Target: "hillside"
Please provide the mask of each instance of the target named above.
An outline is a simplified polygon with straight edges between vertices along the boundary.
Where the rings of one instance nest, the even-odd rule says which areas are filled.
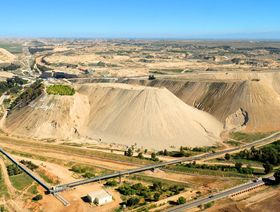
[[[0,49],[0,63],[10,63],[14,61],[15,57],[15,56],[5,49],[1,48]]]
[[[187,104],[198,108],[211,114],[223,123],[227,125],[229,121],[238,124],[235,126],[230,122],[231,128],[241,129],[250,132],[280,130],[280,123],[278,119],[280,115],[280,86],[279,88],[280,76],[278,73],[243,74],[236,74],[229,76],[224,74],[216,74],[217,79],[212,79],[212,75],[207,76],[207,78],[199,80],[195,79],[178,80],[168,79],[150,81],[146,80],[134,80],[122,81],[131,84],[138,84],[156,87],[165,87]],[[239,111],[244,111],[243,116]],[[239,126],[243,124],[245,125],[243,127]],[[245,117],[240,117],[240,115]]]
[[[101,84],[89,84],[77,86],[75,96],[60,96],[46,95],[37,100],[26,107],[16,111],[9,115],[6,121],[6,131],[15,135],[22,135],[30,137],[45,138],[60,138],[89,137],[94,139],[112,143],[119,143],[127,145],[131,145],[135,143],[140,147],[160,149],[168,148],[171,146],[181,147],[179,146],[205,146],[215,144],[218,140],[219,135],[222,130],[222,124],[213,117],[205,112],[201,111],[189,106],[184,103],[165,88],[154,88],[121,84]]]

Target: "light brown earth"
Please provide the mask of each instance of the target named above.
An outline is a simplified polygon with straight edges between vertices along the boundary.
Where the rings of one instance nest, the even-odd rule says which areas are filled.
[[[280,122],[277,120],[280,115],[280,89],[279,85],[280,79],[280,74],[277,72],[258,72],[254,73],[250,72],[229,73],[221,72],[216,72],[214,73],[205,73],[187,74],[180,76],[180,80],[173,77],[169,79],[159,79],[151,81],[147,80],[139,80],[133,79],[121,81],[130,84],[139,84],[148,86],[165,87],[187,104],[198,108],[211,114],[224,124],[234,114],[238,114],[241,108],[244,113],[247,113],[247,120],[239,116],[235,121],[230,121],[236,124],[229,124],[226,126],[229,130],[232,128],[249,132],[258,132],[256,131],[268,132],[280,129]]]
[[[181,146],[206,146],[213,145],[219,140],[218,138],[223,128],[222,124],[209,114],[189,106],[184,103],[165,88],[155,88],[122,84],[102,84],[101,83],[77,86],[75,96],[55,96],[46,94],[22,109],[14,111],[7,117],[5,125],[5,131],[13,135],[41,138],[70,139],[80,137],[86,137],[108,143],[119,143],[129,146],[136,143],[138,147],[148,148],[161,150],[173,146],[178,148]]]
[[[278,212],[280,209],[280,199],[279,195],[280,193],[279,188],[277,189],[267,189],[263,191],[251,192],[246,194],[246,197],[243,197],[243,200],[235,201],[233,201],[230,199],[218,201],[214,206],[207,210],[205,211],[210,212],[253,212],[257,211],[268,212]]]
[[[16,57],[8,51],[6,49],[0,48],[0,63],[10,63],[14,61]]]

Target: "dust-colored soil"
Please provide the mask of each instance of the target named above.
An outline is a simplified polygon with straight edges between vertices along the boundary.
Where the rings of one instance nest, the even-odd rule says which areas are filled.
[[[206,146],[213,145],[219,140],[218,138],[223,128],[222,124],[209,114],[189,106],[185,104],[165,88],[151,88],[121,84],[89,84],[76,87],[78,92],[73,96],[61,96],[45,95],[21,109],[12,112],[6,119],[5,130],[14,135],[42,138],[58,138],[69,139],[79,137],[87,137],[109,143],[121,143],[129,146],[136,143],[138,147],[141,147],[161,150],[173,146],[178,148],[181,146]]]
[[[6,49],[0,48],[0,63],[10,63],[14,61],[16,57],[8,51]]]
[[[72,176],[74,174],[67,168],[63,166],[56,164],[48,162],[37,160],[20,156],[14,155],[12,157],[19,161],[21,160],[25,160],[30,161],[35,164],[45,169],[50,173],[53,175],[55,175],[61,183],[67,183],[72,182],[76,179]]]
[[[280,93],[279,84],[280,74],[276,72],[262,73],[264,72],[254,73],[244,73],[240,72],[236,73],[231,73],[219,72],[217,73],[189,74],[184,76],[180,76],[180,80],[174,79],[160,79],[152,81],[146,80],[126,80],[122,82],[133,84],[140,84],[148,86],[165,87],[168,89],[183,101],[189,105],[194,106],[211,114],[225,124],[228,117],[236,114],[241,109],[247,114],[247,118],[243,118],[240,122],[238,126],[232,126],[232,128],[253,132],[260,131],[271,131],[280,129],[280,125],[277,118],[280,114]],[[243,127],[240,126],[242,123]]]
[[[279,189],[264,189],[266,190],[261,190],[249,192],[244,194],[246,196],[242,197],[242,196],[238,198],[238,196],[232,200],[229,199],[225,200],[219,201],[211,208],[205,211],[210,212],[218,211],[221,212],[253,212],[257,211],[268,212],[278,212],[280,209],[280,199],[279,195],[280,193]],[[240,199],[241,197],[241,200],[237,200]]]

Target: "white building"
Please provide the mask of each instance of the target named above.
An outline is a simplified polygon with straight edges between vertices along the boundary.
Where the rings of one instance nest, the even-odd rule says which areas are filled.
[[[94,203],[98,205],[103,205],[105,204],[113,201],[113,199],[112,195],[107,192],[108,191],[102,190],[97,191],[91,192],[87,194],[87,197],[90,202],[90,203]]]

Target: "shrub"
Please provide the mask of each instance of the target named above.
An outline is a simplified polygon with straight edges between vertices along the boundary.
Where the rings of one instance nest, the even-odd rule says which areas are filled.
[[[185,198],[181,196],[181,197],[178,198],[177,203],[177,204],[181,205],[179,204],[185,204],[186,203],[186,199]]]
[[[274,173],[275,181],[278,185],[280,182],[280,170],[278,170]]]
[[[34,201],[38,201],[44,198],[43,197],[41,194],[39,194],[35,196],[31,199]]]
[[[25,89],[23,93],[14,100],[11,104],[9,108],[11,110],[17,107],[23,107],[27,105],[32,101],[42,94],[43,92],[44,86],[40,80],[37,80],[29,87]]]
[[[22,160],[19,162],[23,164],[26,166],[31,170],[33,171],[34,170],[38,168],[39,167],[30,161]]]
[[[118,185],[118,182],[115,180],[109,180],[103,185],[108,186],[112,186],[113,187]]]
[[[230,154],[226,153],[225,155],[225,159],[228,160],[230,160],[231,157]]]
[[[128,199],[126,203],[127,206],[132,206],[137,205],[140,201],[141,200],[137,197],[132,197]]]

